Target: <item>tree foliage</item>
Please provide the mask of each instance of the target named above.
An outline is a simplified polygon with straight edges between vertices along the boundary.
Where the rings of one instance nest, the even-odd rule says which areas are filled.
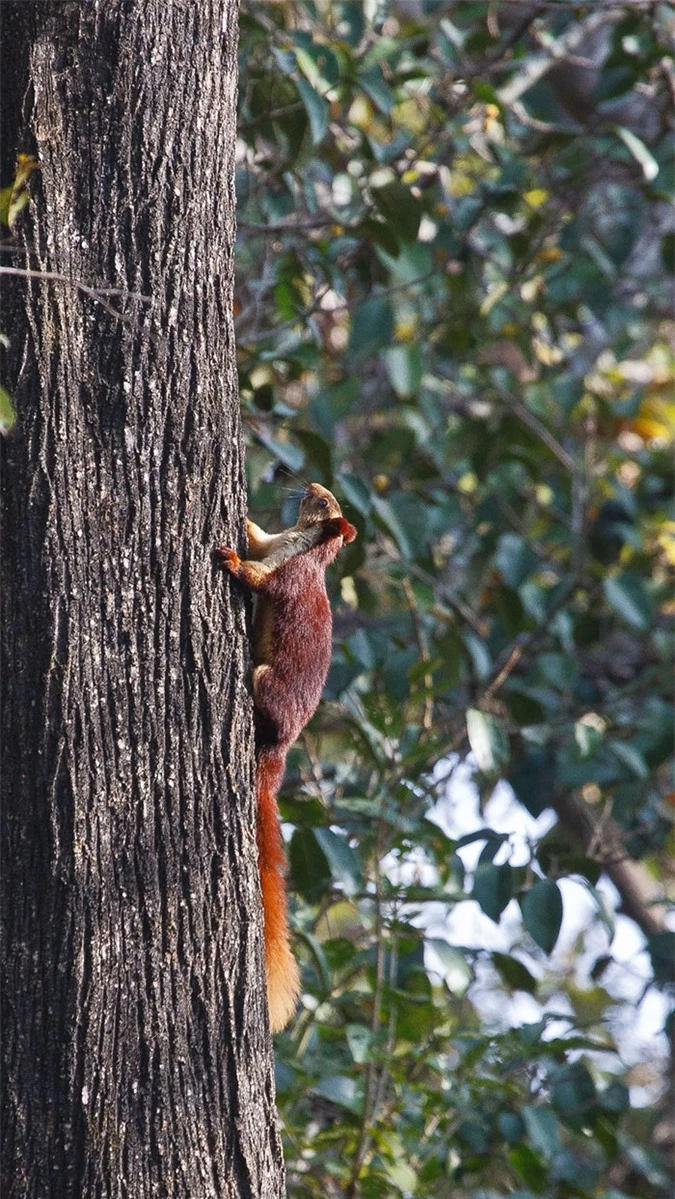
[[[278,1085],[292,1196],[587,1196],[660,1195],[667,1179],[653,1136],[663,1137],[658,1069],[627,1069],[617,1037],[622,967],[607,878],[645,938],[649,994],[669,980],[672,951],[661,905],[673,808],[668,575],[673,563],[671,348],[667,263],[674,245],[668,217],[671,5],[486,4],[320,3],[244,7],[240,79],[238,340],[241,396],[249,436],[250,507],[274,511],[283,485],[314,478],[336,489],[362,536],[342,557],[335,660],[325,706],[293,756],[285,798],[297,935],[305,988],[301,1013],[279,1047]],[[557,951],[564,909],[583,891],[590,912],[571,954]],[[526,837],[495,827],[495,803],[506,794],[525,810]],[[501,934],[471,941],[477,907]],[[459,836],[456,813],[479,796],[471,831]]]

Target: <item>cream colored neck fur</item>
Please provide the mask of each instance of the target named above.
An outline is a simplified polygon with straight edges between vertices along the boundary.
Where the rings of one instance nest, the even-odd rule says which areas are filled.
[[[294,527],[276,534],[268,534],[253,522],[249,520],[246,525],[249,544],[249,558],[258,561],[264,561],[266,567],[274,569],[282,565],[296,555],[303,553],[317,545],[321,539],[323,529],[320,523],[301,528]]]

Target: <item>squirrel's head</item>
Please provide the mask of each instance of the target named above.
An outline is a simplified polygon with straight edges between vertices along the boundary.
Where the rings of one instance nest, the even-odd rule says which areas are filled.
[[[319,523],[326,519],[342,516],[339,504],[331,492],[317,483],[310,483],[305,492],[299,510],[298,525],[302,527],[308,527]]]
[[[325,522],[336,521],[341,523],[329,527],[331,536],[342,536],[345,542],[351,542],[356,536],[356,531],[348,522],[343,519],[340,506],[331,492],[317,483],[310,483],[305,492],[300,507],[297,527],[305,529],[318,525],[326,527]]]

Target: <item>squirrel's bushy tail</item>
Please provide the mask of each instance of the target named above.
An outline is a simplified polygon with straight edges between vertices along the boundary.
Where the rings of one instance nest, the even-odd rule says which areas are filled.
[[[271,1029],[276,1032],[286,1025],[294,1012],[300,991],[300,979],[298,967],[290,948],[287,897],[285,880],[286,864],[277,799],[285,764],[285,754],[277,746],[265,746],[259,750],[257,765],[257,837],[265,929],[264,933],[268,999]]]

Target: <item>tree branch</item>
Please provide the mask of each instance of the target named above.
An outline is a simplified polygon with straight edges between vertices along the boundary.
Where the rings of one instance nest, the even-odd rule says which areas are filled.
[[[581,845],[589,858],[600,865],[613,883],[620,895],[622,911],[633,920],[647,937],[667,930],[667,908],[663,901],[663,895],[655,885],[643,865],[629,856],[624,846],[622,833],[616,822],[609,817],[596,818],[589,806],[575,796],[559,793],[553,797],[553,806],[561,822]]]

